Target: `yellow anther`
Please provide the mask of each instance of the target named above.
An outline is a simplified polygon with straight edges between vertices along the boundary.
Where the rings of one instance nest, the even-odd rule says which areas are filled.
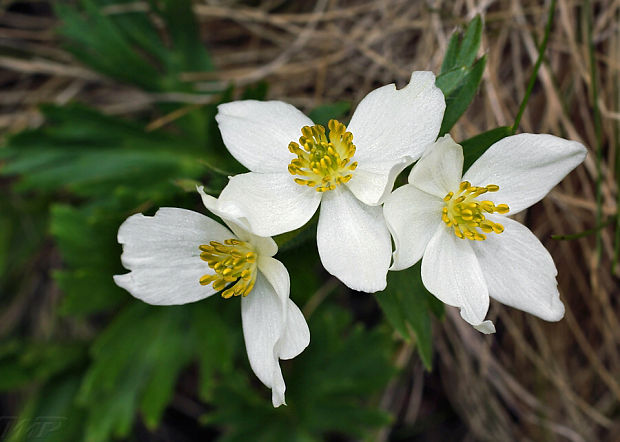
[[[460,184],[457,192],[449,192],[443,199],[445,203],[441,216],[442,220],[447,226],[452,228],[457,238],[481,241],[486,239],[485,233],[489,233],[493,232],[498,234],[504,232],[504,227],[500,224],[491,221],[485,218],[485,213],[494,213],[505,214],[509,212],[509,207],[505,204],[500,204],[496,206],[492,201],[478,201],[476,198],[487,192],[495,192],[499,190],[499,186],[490,184],[484,187],[471,186],[469,182],[465,181]]]
[[[503,214],[507,213],[509,210],[509,209],[508,205],[504,204],[500,204],[495,207],[495,209],[498,213]]]
[[[297,184],[312,187],[319,192],[334,190],[338,185],[348,182],[352,177],[351,172],[355,170],[358,162],[350,162],[356,150],[353,140],[353,136],[350,132],[346,132],[346,126],[336,120],[328,121],[329,138],[326,134],[325,128],[320,125],[306,126],[301,129],[302,135],[299,140],[299,144],[295,142],[289,143],[289,151],[298,156],[292,160],[288,167],[289,173],[294,176],[308,177],[306,178],[293,178]],[[303,150],[299,147],[303,145]]]
[[[252,245],[234,238],[227,239],[222,243],[213,240],[207,245],[199,245],[200,257],[216,273],[203,275],[199,280],[200,285],[211,285],[215,291],[222,291],[222,297],[227,299],[233,296],[246,295],[250,293],[255,283],[257,268],[256,262],[258,257]]]

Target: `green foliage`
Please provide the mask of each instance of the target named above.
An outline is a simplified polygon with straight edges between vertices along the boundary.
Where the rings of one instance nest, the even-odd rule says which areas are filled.
[[[436,78],[436,84],[444,94],[446,102],[446,108],[439,136],[446,134],[466,110],[473,99],[480,83],[485,66],[486,60],[484,56],[476,60],[476,55],[480,45],[482,30],[482,20],[478,15],[470,22],[462,32],[455,32],[450,40],[442,66],[440,75]]]
[[[55,11],[62,23],[58,32],[67,39],[67,47],[80,61],[105,75],[140,87],[148,91],[190,91],[190,85],[181,80],[180,73],[191,71],[210,71],[213,66],[209,55],[201,43],[189,0],[169,0],[148,2],[151,14],[164,24],[168,38],[164,39],[148,14],[131,12],[117,14],[106,14],[102,8],[106,5],[124,3],[101,0],[81,0],[81,9],[59,2],[54,3]]]
[[[84,360],[85,352],[85,347],[83,343],[37,342],[25,342],[21,340],[11,340],[0,345],[0,391],[4,391],[18,388],[33,382],[44,382],[69,367]]]
[[[214,400],[217,409],[205,416],[205,422],[221,425],[228,429],[221,441],[227,442],[251,440],[260,441],[282,440],[299,441],[314,441],[325,440],[325,434],[336,432],[359,438],[368,430],[389,423],[389,416],[367,402],[372,393],[384,387],[395,371],[388,361],[392,344],[388,334],[379,330],[366,331],[359,325],[351,325],[351,318],[347,313],[337,308],[319,310],[310,322],[311,334],[311,344],[301,355],[289,362],[280,362],[284,366],[289,366],[286,374],[288,407],[273,409],[266,394],[260,395],[241,379],[230,377],[216,389]]]
[[[420,272],[421,266],[419,261],[417,264],[405,270],[388,273],[388,284],[385,290],[375,295],[378,302],[389,322],[400,334],[404,338],[410,342],[414,337],[418,353],[427,370],[432,370],[432,335],[430,311],[440,318],[443,314],[443,304],[434,297],[423,285]]]
[[[80,105],[73,105],[64,107],[46,106],[42,110],[48,124],[38,129],[20,133],[10,139],[7,147],[9,156],[7,164],[1,171],[6,175],[20,175],[18,190],[35,190],[39,192],[48,192],[66,189],[79,196],[106,199],[117,199],[119,188],[130,188],[135,191],[135,200],[160,199],[168,193],[175,191],[171,180],[182,177],[198,177],[205,169],[197,160],[201,155],[201,147],[180,136],[173,136],[161,131],[146,132],[142,125],[108,116]]]
[[[196,359],[200,361],[202,381],[201,390],[205,399],[209,396],[213,385],[212,379],[216,374],[230,369],[235,347],[238,347],[240,336],[230,324],[223,320],[222,309],[217,309],[216,302],[206,301],[193,305],[175,307],[152,307],[136,301],[122,311],[98,337],[91,348],[92,363],[85,374],[77,396],[77,403],[87,410],[85,429],[85,439],[92,442],[109,440],[111,436],[128,437],[136,410],[140,410],[146,425],[152,429],[156,428],[171,397],[180,371]],[[227,312],[230,317],[230,308]]]
[[[315,124],[319,124],[327,127],[329,120],[334,119],[340,119],[351,109],[351,103],[342,101],[329,104],[325,104],[317,107],[310,112],[309,115],[310,118]]]
[[[28,399],[18,416],[11,422],[7,436],[6,442],[28,442],[34,440],[42,442],[61,442],[82,440],[81,432],[84,415],[83,411],[76,407],[74,397],[79,385],[80,378],[70,373],[55,379],[34,392]]]
[[[0,292],[8,293],[18,290],[8,288],[12,281],[18,285],[24,282],[18,273],[23,267],[39,249],[43,240],[47,223],[46,203],[39,198],[32,197],[26,198],[14,195],[7,194],[0,199]],[[5,191],[1,187],[0,191]]]
[[[462,142],[461,145],[463,147],[464,159],[463,172],[464,174],[478,158],[493,144],[506,137],[511,135],[511,128],[503,126],[504,127],[499,127],[477,135]]]
[[[79,209],[63,205],[54,205],[51,211],[51,232],[54,236],[64,261],[69,268],[68,270],[57,270],[53,275],[64,294],[60,309],[61,313],[75,315],[89,314],[112,308],[127,300],[126,292],[113,284],[112,275],[123,272],[118,261],[122,248],[115,242],[118,226],[122,220],[117,213],[87,208]],[[83,296],[88,292],[88,297]]]

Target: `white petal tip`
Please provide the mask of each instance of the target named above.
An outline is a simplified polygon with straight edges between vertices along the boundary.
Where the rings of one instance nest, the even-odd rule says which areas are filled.
[[[555,298],[548,312],[543,315],[538,315],[543,319],[550,322],[555,322],[559,321],[564,318],[565,312],[565,307],[561,300]]]
[[[284,393],[284,392],[279,393],[274,390],[272,390],[272,403],[274,408],[278,408],[282,405],[286,406],[287,405],[285,400]]]
[[[496,331],[495,327],[492,321],[488,320],[487,320],[477,325],[473,325],[474,328],[480,332],[484,333],[485,334],[494,334]]]
[[[120,287],[125,289],[127,279],[130,274],[131,273],[126,273],[128,274],[120,275],[113,275],[113,279],[116,285]]]
[[[348,287],[353,290],[366,293],[374,293],[383,291],[387,286],[387,278],[383,282],[379,281],[374,281],[363,283],[358,282],[360,281],[348,281],[350,282],[341,281]]]

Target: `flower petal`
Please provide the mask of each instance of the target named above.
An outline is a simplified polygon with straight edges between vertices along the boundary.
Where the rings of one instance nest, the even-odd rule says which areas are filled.
[[[274,408],[284,404],[285,385],[278,360],[276,346],[283,332],[286,319],[283,313],[282,300],[263,274],[259,272],[254,288],[247,296],[242,298],[241,305],[242,324],[245,343],[249,361],[253,371],[262,383],[272,389],[272,401]]]
[[[122,264],[132,272],[122,275],[114,275],[115,283],[130,292],[133,296],[150,304],[161,305],[175,305],[198,301],[212,295],[214,291],[211,286],[200,286],[199,281],[200,277],[206,274],[213,274],[207,263],[201,260],[199,246],[214,241],[221,241],[235,237],[228,229],[204,215],[188,210],[176,208],[160,208],[153,217],[136,214],[128,218],[119,228],[118,241],[123,245]]]
[[[290,291],[290,278],[286,267],[279,261],[273,258],[264,256],[259,256],[257,264],[258,269],[265,277],[280,299],[282,312],[285,317],[286,313],[286,301],[289,297]]]
[[[393,263],[390,270],[402,270],[412,266],[421,258],[428,243],[437,230],[437,226],[441,223],[442,210],[445,204],[443,200],[420,190],[412,185],[404,185],[388,196],[383,207],[384,216],[389,230],[394,240],[395,248],[393,255]]]
[[[510,208],[511,216],[539,201],[571,171],[584,160],[587,152],[586,148],[580,143],[545,134],[521,134],[505,138],[494,144],[472,165],[463,178],[475,185],[484,186],[492,183],[500,187],[498,192],[485,194],[485,197],[497,204],[506,203]]]
[[[273,258],[265,257],[259,257],[258,268],[278,294],[286,321],[281,337],[275,350],[280,359],[291,359],[298,355],[308,346],[310,339],[310,334],[308,326],[303,315],[297,306],[289,299],[290,287],[290,280],[288,272],[285,266],[279,261]]]
[[[205,193],[203,185],[196,188],[202,199],[203,203],[208,210],[215,215],[221,218],[240,240],[251,243],[256,249],[260,256],[270,257],[276,254],[278,250],[277,243],[270,237],[266,237],[258,236],[249,231],[249,227],[246,219],[242,217],[239,219],[240,214],[238,209],[233,207],[228,206],[229,211],[221,208],[217,199]]]
[[[280,359],[292,359],[298,355],[309,345],[310,339],[310,332],[306,321],[301,311],[293,301],[288,298],[287,307],[288,310],[286,326],[279,342],[277,351]]]
[[[297,142],[301,135],[301,128],[305,126],[312,126],[313,122],[300,111],[291,105],[280,101],[266,101],[246,100],[222,104],[218,106],[218,113],[216,117],[223,140],[230,153],[242,164],[250,170],[256,172],[277,172],[286,173],[288,164],[295,156],[289,152],[288,146],[291,141]]]
[[[319,254],[324,268],[352,289],[371,293],[385,289],[387,271],[390,264],[391,244],[389,233],[383,217],[381,207],[364,205],[352,193],[341,186],[332,191],[326,192],[321,207],[317,231],[317,242]]]
[[[412,163],[413,159],[409,157],[405,157],[398,162],[384,162],[366,163],[355,170],[352,178],[346,185],[357,198],[364,203],[372,206],[382,204],[385,198],[391,192],[396,178],[408,165]]]
[[[501,216],[487,216],[493,221],[504,225],[505,231],[499,235],[489,234],[485,241],[474,241],[473,247],[488,285],[491,297],[505,304],[535,315],[547,321],[559,321],[564,315],[564,306],[559,297],[556,279],[557,271],[554,263],[549,253],[532,232],[526,227],[514,220]]]
[[[489,297],[486,282],[469,240],[457,238],[445,225],[441,225],[436,231],[426,248],[422,261],[421,272],[422,280],[426,288],[439,299],[446,304],[460,308],[462,317],[480,331],[487,332],[493,332],[492,322],[484,320],[489,306]]]
[[[385,161],[396,162],[405,157],[411,157],[413,161],[421,156],[426,146],[435,141],[439,131],[445,108],[444,94],[435,85],[435,75],[431,72],[413,72],[409,84],[398,91],[393,83],[382,87],[371,92],[361,101],[353,115],[347,130],[353,134],[353,141],[357,148],[354,158],[360,166],[374,162],[379,158]]]
[[[312,188],[295,183],[290,174],[280,174],[272,173],[266,174],[250,172],[232,177],[218,199],[218,207],[239,219],[244,220],[248,230],[259,236],[272,236],[297,229],[305,224],[315,212],[321,199],[321,194]]]
[[[423,157],[415,164],[410,173],[409,178],[409,183],[426,192],[443,199],[448,192],[458,190],[461,181],[463,162],[464,161],[462,147],[454,142],[449,133],[427,148]]]

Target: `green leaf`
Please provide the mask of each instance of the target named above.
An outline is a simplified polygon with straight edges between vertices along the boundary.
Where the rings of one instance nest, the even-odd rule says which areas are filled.
[[[455,63],[456,66],[468,66],[473,64],[480,45],[483,26],[482,21],[480,16],[475,16],[467,26],[459,48]]]
[[[384,330],[366,330],[358,325],[351,326],[351,316],[338,308],[316,310],[310,324],[312,341],[309,347],[293,360],[279,362],[285,370],[287,407],[273,408],[269,400],[270,394],[261,384],[258,393],[245,378],[230,376],[216,389],[214,400],[215,410],[205,417],[205,423],[218,424],[227,430],[221,440],[228,442],[249,440],[264,441],[278,440],[307,441],[325,440],[328,436],[345,435],[342,439],[359,438],[366,434],[368,430],[389,423],[390,417],[369,402],[373,393],[384,387],[394,372],[389,360],[392,341]]]
[[[432,367],[432,335],[430,311],[440,316],[443,309],[442,304],[437,302],[436,298],[425,288],[422,282],[420,273],[421,265],[419,263],[403,271],[388,272],[388,284],[385,290],[376,295],[376,299],[390,323],[405,339],[410,340],[413,334],[418,352],[426,368],[430,371]]]
[[[108,2],[100,0],[82,0],[80,8],[58,2],[54,3],[54,9],[61,22],[58,32],[66,38],[68,49],[83,63],[108,76],[140,87],[150,91],[176,91],[193,92],[191,84],[182,82],[179,74],[183,72],[212,70],[213,66],[211,59],[201,41],[191,7],[191,0],[167,0],[160,2],[151,1],[149,14],[137,11],[114,14],[103,14],[100,7],[106,6]],[[162,37],[161,29],[157,29],[148,14],[155,16],[164,27],[169,38],[169,47]]]
[[[5,175],[22,175],[16,187],[20,190],[35,190],[41,192],[68,190],[85,197],[96,197],[112,200],[117,199],[114,191],[123,186],[135,189],[134,200],[138,203],[151,199],[160,199],[167,194],[177,193],[179,189],[172,183],[179,178],[197,178],[205,171],[199,160],[201,156],[208,159],[202,147],[179,135],[171,136],[164,132],[145,132],[141,125],[105,115],[80,105],[62,107],[46,106],[42,109],[49,124],[35,130],[23,132],[10,139],[7,148],[12,154],[1,172]]]
[[[457,86],[453,83],[446,87],[448,93],[444,92],[446,103],[446,108],[439,135],[442,136],[450,130],[466,110],[476,94],[479,84],[481,80],[486,62],[486,57],[481,57],[473,66],[465,68],[461,68],[463,74]],[[442,87],[443,82],[438,79],[438,87]]]
[[[87,408],[86,431],[85,439],[93,442],[110,440],[111,436],[127,438],[139,408],[148,428],[153,429],[157,427],[164,411],[171,399],[177,379],[182,369],[198,358],[201,364],[201,374],[213,378],[225,368],[229,369],[236,348],[244,348],[240,341],[240,333],[230,332],[230,310],[238,315],[238,305],[224,305],[229,302],[205,302],[181,306],[155,307],[136,301],[124,309],[98,337],[91,348],[92,363],[85,375],[76,399],[81,406]],[[209,395],[212,386],[209,379],[201,389]],[[217,306],[229,307],[225,314]]]
[[[62,314],[83,315],[110,309],[129,299],[127,293],[115,285],[112,278],[114,274],[123,273],[119,260],[121,249],[116,240],[117,231],[122,219],[118,215],[110,217],[107,212],[89,208],[78,209],[62,205],[54,205],[51,210],[51,233],[55,237],[63,260],[72,270],[57,270],[53,276],[64,294],[60,310]]]
[[[7,391],[14,390],[35,382],[44,382],[70,367],[83,361],[86,355],[85,347],[82,343],[42,342],[32,341],[13,340],[3,343],[0,347],[0,391]]]
[[[458,68],[472,65],[476,57],[479,47],[481,39],[483,25],[480,16],[476,16],[465,28],[464,31],[457,31],[452,35],[447,49],[444,58],[441,69],[441,74]]]
[[[460,143],[463,148],[464,160],[463,175],[471,166],[491,145],[504,138],[511,135],[511,128],[506,126],[502,127],[499,127],[477,135]]]
[[[470,104],[478,88],[485,65],[485,57],[475,60],[480,45],[482,30],[482,21],[478,15],[467,26],[463,32],[456,31],[451,38],[443,61],[440,75],[436,78],[436,84],[444,94],[446,102],[446,108],[439,136],[445,135],[451,129]]]
[[[320,124],[326,127],[330,119],[342,119],[350,109],[351,103],[342,101],[329,104],[323,104],[313,109],[309,114],[310,119],[316,124]]]
[[[70,374],[55,379],[36,391],[28,397],[18,416],[9,419],[9,423],[8,434],[4,433],[6,442],[26,442],[34,440],[44,442],[61,442],[83,440],[81,435],[84,416],[82,411],[75,406],[74,400],[75,394],[79,386],[79,377]]]

